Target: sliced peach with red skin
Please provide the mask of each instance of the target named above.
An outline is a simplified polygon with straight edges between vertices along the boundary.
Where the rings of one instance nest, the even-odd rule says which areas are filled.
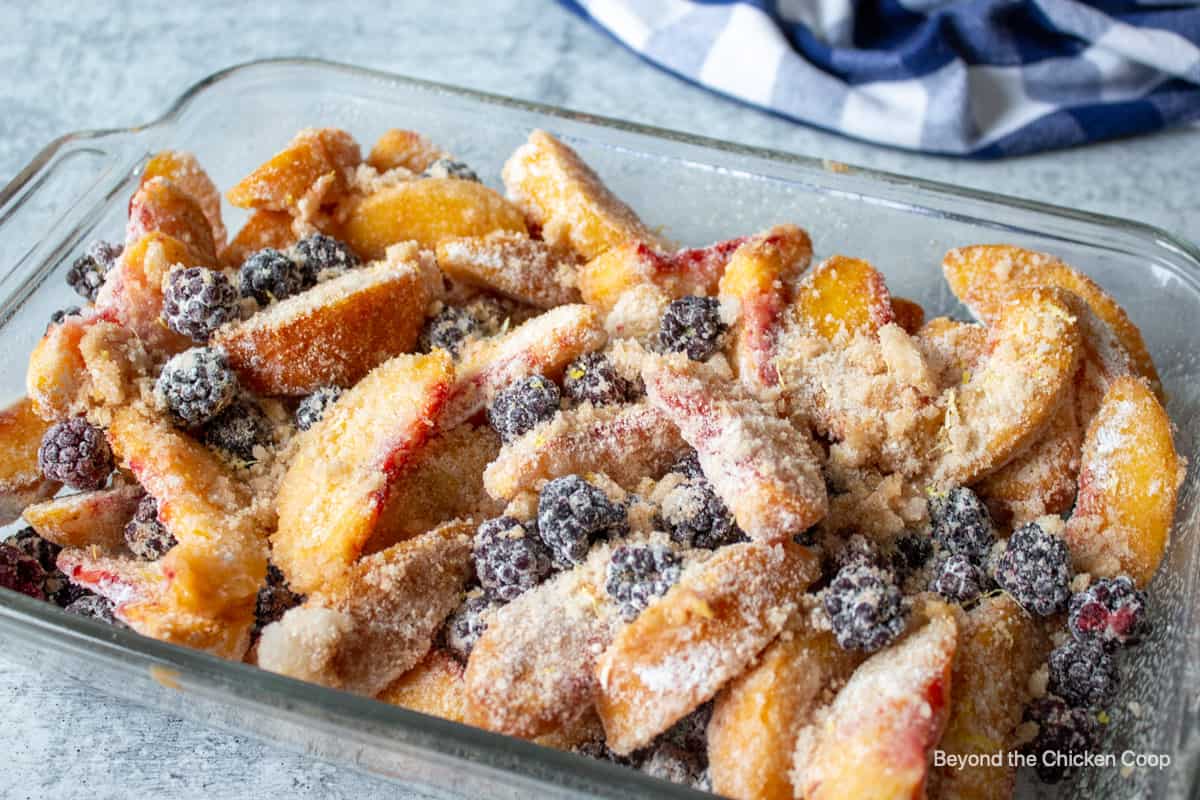
[[[755,542],[730,545],[719,549],[712,557],[685,570],[679,582],[622,629],[599,658],[595,673],[599,685],[596,702],[610,748],[625,755],[647,744],[681,718],[714,696],[725,683],[741,674],[780,632],[806,587],[819,575],[819,557],[791,541],[774,545]]]
[[[119,553],[125,549],[124,530],[145,493],[138,485],[125,485],[112,488],[74,494],[50,499],[25,508],[24,519],[40,536],[62,547],[96,547],[109,552]]]
[[[193,154],[185,151],[164,150],[155,154],[144,167],[141,180],[142,184],[156,177],[165,178],[192,198],[201,209],[210,226],[217,252],[224,248],[227,234],[221,215],[221,196],[215,185]]]
[[[214,343],[223,348],[243,384],[263,395],[305,395],[324,385],[350,386],[388,357],[412,350],[425,318],[425,312],[441,285],[432,256],[406,244],[390,250],[387,260],[354,270],[272,305],[245,320],[221,328],[213,337]]]
[[[525,144],[518,148],[504,165],[502,175],[508,195],[541,232],[541,238],[554,245],[571,249],[584,259],[592,259],[609,249],[632,240],[656,244],[660,241],[644,224],[632,209],[607,188],[599,177],[570,147],[543,130],[534,130]]]
[[[348,132],[331,128],[301,130],[286,147],[254,170],[226,193],[228,201],[237,207],[296,213],[302,201],[311,200],[318,206],[339,200],[349,188],[349,172],[362,161],[359,146]]]
[[[959,630],[952,612],[943,606],[922,627],[896,644],[873,655],[857,669],[831,705],[825,722],[802,734],[797,751],[794,778],[799,796],[809,800],[856,798],[923,798],[932,750],[940,739],[950,712],[953,667]]]
[[[795,225],[780,225],[747,240],[730,257],[719,284],[719,295],[722,300],[736,301],[739,309],[738,317],[732,328],[733,363],[740,379],[752,387],[767,388],[778,385],[779,377],[774,361],[777,351],[776,342],[792,290],[791,282],[808,267],[812,254],[812,243],[807,233]]]
[[[296,592],[310,593],[337,579],[358,558],[374,532],[393,485],[410,470],[439,423],[453,383],[453,367],[448,355],[440,350],[428,355],[400,355],[379,366],[339,399],[319,423],[303,435],[289,469],[280,483],[277,501],[278,527],[272,539],[272,557]]]
[[[179,241],[194,251],[210,266],[216,265],[216,245],[212,228],[202,208],[190,194],[163,177],[155,177],[143,182],[130,200],[128,221],[126,228],[126,246],[134,244],[148,233],[159,232]]]
[[[874,333],[887,324],[895,321],[892,300],[882,274],[865,260],[838,255],[834,255],[821,263],[804,278],[797,290],[793,313],[802,330],[815,334],[831,341],[839,337]]]
[[[1177,493],[1183,477],[1184,463],[1174,448],[1172,423],[1147,381],[1129,376],[1114,380],[1090,424],[1085,437],[1075,510],[1063,533],[1070,546],[1077,569],[1101,578],[1127,574],[1141,587],[1150,582],[1164,556],[1175,511]]]
[[[425,248],[434,248],[443,239],[467,236],[482,236],[496,231],[527,232],[521,211],[495,191],[479,183],[450,178],[426,178],[393,185],[352,201],[346,207],[346,219],[338,235],[363,258],[379,258],[388,246],[399,242],[415,241]]]
[[[395,168],[402,168],[414,173],[420,173],[438,159],[446,155],[443,151],[423,135],[415,131],[400,129],[390,129],[381,136],[373,146],[367,158],[367,163],[380,172],[385,172]]]
[[[270,248],[282,251],[296,242],[298,238],[293,229],[293,218],[288,212],[280,211],[255,210],[239,230],[237,234],[221,254],[222,262],[229,267],[239,267],[250,255],[263,249]]]
[[[672,299],[690,295],[710,295],[716,292],[727,263],[735,251],[746,242],[746,238],[735,238],[700,248],[687,248],[674,251],[663,251],[642,240],[630,240],[606,250],[580,267],[578,281],[581,294],[585,302],[605,312],[613,310],[622,295],[634,287],[652,285]]]
[[[1121,345],[1131,355],[1138,374],[1147,379],[1158,398],[1162,399],[1162,388],[1155,366],[1139,330],[1122,307],[1094,281],[1054,256],[1009,245],[978,245],[950,250],[943,259],[943,272],[952,291],[978,318],[988,321],[994,319],[1006,294],[1014,289],[1026,287],[1056,287],[1070,292],[1084,299],[1094,313],[1114,331]]]
[[[448,277],[463,284],[493,291],[503,296],[543,309],[579,301],[579,291],[574,287],[576,264],[573,256],[521,233],[509,231],[497,231],[482,237],[458,237],[439,241],[436,249],[438,265]]]
[[[39,466],[38,453],[42,438],[51,425],[35,412],[33,402],[28,398],[23,398],[0,412],[0,524],[6,524],[16,519],[27,506],[54,494],[61,484],[45,479]]]
[[[807,434],[775,414],[774,407],[754,400],[740,384],[733,384],[704,366],[679,355],[650,360],[642,371],[649,402],[678,427],[682,436],[698,453],[699,461],[716,494],[725,502],[743,531],[755,541],[776,542],[787,539],[819,522],[828,513],[828,499],[824,481]]]

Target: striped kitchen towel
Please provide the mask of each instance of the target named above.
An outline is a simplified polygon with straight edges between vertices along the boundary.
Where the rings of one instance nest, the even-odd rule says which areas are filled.
[[[1022,154],[1147,132],[1200,119],[1200,3],[1161,0],[881,0],[561,0],[650,61],[709,88],[795,120],[854,137],[906,149],[986,158]]]

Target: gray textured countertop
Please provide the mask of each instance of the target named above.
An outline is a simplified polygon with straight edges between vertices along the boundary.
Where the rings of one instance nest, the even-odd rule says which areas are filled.
[[[8,181],[47,141],[72,129],[127,126],[155,118],[183,89],[217,69],[257,57],[303,55],[343,61],[692,132],[961,184],[1144,221],[1197,241],[1200,230],[1200,129],[1182,129],[1149,137],[999,163],[977,163],[926,157],[871,147],[793,125],[711,95],[648,66],[601,33],[552,3],[533,0],[499,0],[486,4],[462,0],[385,4],[356,0],[303,8],[269,0],[258,3],[53,3],[9,4],[0,60],[0,183]],[[236,736],[206,729],[97,694],[49,674],[0,662],[0,729],[4,730],[5,766],[0,772],[0,797],[271,797],[415,796],[355,773]]]

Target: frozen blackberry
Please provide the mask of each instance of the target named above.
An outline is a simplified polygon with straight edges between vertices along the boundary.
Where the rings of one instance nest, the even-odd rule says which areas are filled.
[[[933,538],[944,550],[967,557],[977,564],[983,564],[994,542],[994,534],[992,521],[985,505],[971,489],[964,487],[956,487],[944,495],[931,498],[930,511]]]
[[[553,567],[550,555],[532,523],[523,524],[512,517],[505,516],[486,521],[479,527],[474,540],[473,554],[476,573],[483,588],[492,598],[509,603],[526,591],[538,585],[552,573]]]
[[[488,410],[488,421],[506,443],[513,441],[539,424],[552,418],[559,409],[560,395],[558,388],[553,382],[541,375],[532,375],[514,383],[497,393]]]
[[[57,569],[48,573],[44,586],[46,599],[64,609],[84,596],[91,594],[88,590],[81,586],[71,583],[65,574]]]
[[[464,341],[479,330],[479,324],[475,316],[464,308],[453,306],[446,306],[426,322],[419,336],[418,349],[422,352],[429,352],[439,348],[446,350],[452,356],[457,356]]]
[[[618,375],[611,361],[604,354],[593,352],[581,356],[566,367],[563,380],[563,393],[569,398],[577,403],[586,401],[596,405],[624,402],[630,398],[631,393],[628,381]]]
[[[221,351],[206,347],[194,347],[172,357],[164,366],[156,383],[155,390],[163,404],[177,422],[188,427],[200,426],[217,415],[233,401],[238,389],[236,376],[230,367],[226,357]]]
[[[80,307],[76,306],[69,306],[65,308],[57,310],[51,314],[50,320],[47,327],[48,332],[49,327],[64,322],[67,317],[80,315],[81,311]]]
[[[92,490],[100,488],[104,484],[114,467],[112,452],[103,431],[92,425],[84,417],[74,417],[55,424],[44,434],[38,453],[39,467],[45,477],[79,490]]]
[[[838,570],[853,565],[862,565],[874,567],[885,568],[878,546],[861,533],[854,533],[842,541],[840,547],[833,552],[833,560]]]
[[[99,595],[87,593],[72,602],[64,608],[65,613],[93,619],[119,627],[128,627],[123,623],[115,618],[115,608],[113,602]]]
[[[907,607],[891,573],[861,561],[842,567],[824,592],[823,603],[839,645],[844,649],[874,652],[895,640],[904,630]]]
[[[263,410],[255,403],[245,400],[236,400],[203,426],[202,438],[205,444],[235,464],[246,466],[256,463],[263,452],[273,444],[272,425]]]
[[[557,566],[567,567],[583,562],[595,539],[622,532],[627,528],[625,508],[611,501],[602,490],[577,475],[568,475],[551,480],[544,485],[539,495],[537,518],[538,533],[549,549]]]
[[[958,554],[950,554],[939,562],[935,575],[929,588],[949,600],[961,603],[966,603],[974,600],[983,592],[986,579],[985,573],[966,556]]]
[[[1085,591],[1074,595],[1069,602],[1068,626],[1073,636],[1080,641],[1096,641],[1110,651],[1122,646],[1136,644],[1146,632],[1146,595],[1137,589],[1128,576],[1095,580]]]
[[[45,587],[47,573],[37,559],[16,546],[5,543],[0,545],[0,586],[39,600],[46,600]]]
[[[687,751],[700,754],[707,767],[707,729],[713,713],[713,701],[708,701],[681,719],[659,737],[660,742],[664,741],[675,745]]]
[[[1049,689],[1072,705],[1083,708],[1090,707],[1102,707],[1113,699],[1117,689],[1119,677],[1114,661],[1101,644],[1091,641],[1081,642],[1071,638],[1052,651],[1049,658]]]
[[[329,406],[338,400],[343,393],[342,388],[335,386],[324,386],[304,398],[299,404],[296,411],[296,425],[301,430],[308,430],[322,419]]]
[[[303,278],[301,272],[294,262],[283,253],[273,248],[265,248],[250,255],[241,265],[239,273],[239,288],[241,296],[254,298],[259,305],[265,306],[293,295],[302,290]]]
[[[463,162],[448,158],[439,158],[432,163],[421,173],[421,177],[430,178],[451,178],[476,182],[481,182],[477,175],[468,165]]]
[[[443,631],[443,640],[445,648],[465,662],[469,657],[476,643],[486,630],[488,624],[484,615],[497,605],[483,591],[477,590],[468,596],[460,607],[453,612],[446,621]]]
[[[652,746],[645,755],[639,768],[643,772],[652,777],[695,788],[701,788],[706,778],[706,760],[698,753],[685,750],[669,742],[662,742]]]
[[[653,599],[664,594],[679,580],[682,569],[680,558],[669,548],[657,545],[639,546],[621,545],[613,551],[607,568],[605,588],[610,597],[616,602],[624,620],[631,621],[646,608]]]
[[[134,515],[124,528],[124,538],[129,549],[139,558],[146,561],[158,560],[177,544],[176,538],[159,522],[157,501],[151,495],[145,495],[139,503]]]
[[[359,260],[348,245],[330,236],[318,233],[309,236],[297,242],[293,247],[293,255],[301,276],[303,286],[307,288],[316,284],[320,273],[326,270],[346,270],[358,266]]]
[[[1037,736],[1021,748],[1025,753],[1038,756],[1035,766],[1038,777],[1046,783],[1057,783],[1073,772],[1066,755],[1081,756],[1097,747],[1100,737],[1100,727],[1095,718],[1085,709],[1071,707],[1058,697],[1047,696],[1034,701],[1025,709],[1024,720],[1038,724]]]
[[[168,276],[163,291],[163,307],[162,314],[169,328],[198,342],[205,342],[219,327],[238,318],[238,294],[230,280],[221,272],[200,267],[192,267],[173,271]]]
[[[605,742],[593,740],[578,744],[571,752],[601,761],[605,761],[627,767],[633,767],[634,763],[632,759],[617,754],[608,747]]]
[[[257,592],[253,634],[258,635],[264,627],[278,620],[290,609],[302,603],[305,597],[291,591],[283,574],[274,564],[268,564],[265,582]]]
[[[717,496],[709,482],[701,476],[684,481],[667,493],[661,502],[660,519],[673,540],[685,546],[712,549],[738,541],[742,533],[724,502]]]
[[[15,547],[36,560],[45,571],[50,572],[57,569],[56,560],[62,548],[58,545],[38,535],[32,527],[26,527],[4,540],[3,544]]]
[[[1066,610],[1070,592],[1069,586],[1072,576],[1070,553],[1066,542],[1046,531],[1036,523],[1029,523],[1013,532],[1004,551],[995,561],[994,580],[1025,609],[1031,613],[1046,616]]]
[[[107,274],[115,264],[123,249],[120,244],[112,244],[102,241],[95,241],[89,245],[83,254],[73,262],[67,273],[66,281],[79,295],[90,302],[94,302]]]
[[[686,352],[689,358],[696,361],[705,361],[719,349],[721,337],[728,327],[720,318],[719,302],[715,297],[687,296],[671,302],[661,319],[658,337],[661,348],[668,352]]]
[[[933,553],[933,543],[931,537],[918,533],[911,533],[897,539],[892,556],[892,568],[898,579],[903,582],[911,575],[922,569],[929,560]]]

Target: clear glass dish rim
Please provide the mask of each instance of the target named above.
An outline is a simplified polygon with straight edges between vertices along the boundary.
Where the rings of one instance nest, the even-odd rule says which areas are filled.
[[[561,787],[576,792],[595,792],[599,786],[621,791],[652,792],[664,797],[695,798],[711,796],[625,769],[483,730],[429,716],[371,699],[277,675],[247,664],[229,661],[66,614],[50,605],[8,592],[0,592],[0,627],[26,632],[38,646],[57,647],[97,656],[123,669],[139,669],[147,662],[176,671],[190,689],[212,689],[277,716],[286,712],[301,714],[320,728],[367,739],[384,749],[389,740],[422,751],[435,759],[465,761],[480,769],[520,775],[515,768],[522,762],[537,762],[559,774],[584,779],[588,787],[571,780]],[[124,128],[86,129],[67,133],[51,141],[0,190],[1,210],[67,145],[169,130],[194,99],[211,88],[255,69],[278,67],[309,69],[412,88],[431,93],[612,129],[617,131],[820,172],[829,171],[829,160],[763,147],[747,145],[393,73],[314,58],[290,57],[252,60],[214,72],[186,89],[161,116],[146,124]],[[1150,224],[942,182],[841,163],[836,170],[892,187],[948,198],[957,198],[1104,228],[1182,255],[1195,280],[1200,280],[1200,247],[1184,238]],[[495,763],[482,763],[436,749],[443,743],[455,743],[465,751],[494,756]],[[1200,776],[1200,762],[1187,784],[1196,787]],[[303,712],[320,710],[326,717],[316,719]],[[263,696],[280,698],[284,704],[265,702]],[[371,729],[353,728],[354,723],[370,723]],[[528,781],[541,781],[539,777],[519,776]],[[290,709],[289,700],[301,705]],[[1194,584],[1194,574],[1184,579]]]

